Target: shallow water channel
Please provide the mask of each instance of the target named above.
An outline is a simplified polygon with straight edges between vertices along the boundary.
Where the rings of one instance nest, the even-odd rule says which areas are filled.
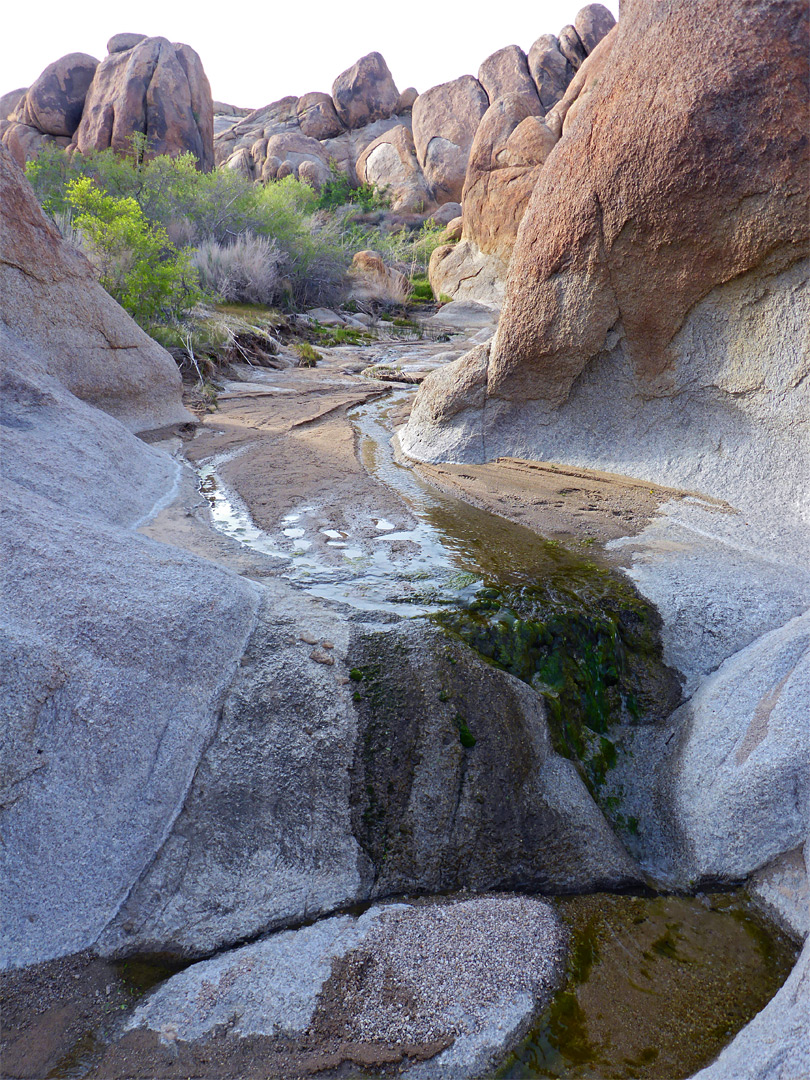
[[[573,733],[564,725],[555,732],[562,753],[579,754],[585,746],[578,731],[606,744],[595,713],[605,722],[632,717],[644,706],[644,691],[633,684],[650,668],[650,658],[627,655],[650,647],[643,604],[616,573],[597,564],[585,546],[572,550],[542,539],[530,530],[436,491],[411,469],[396,462],[391,446],[390,414],[412,390],[395,390],[387,397],[369,402],[352,411],[360,457],[369,473],[399,493],[416,524],[401,530],[382,517],[376,519],[376,537],[360,538],[320,527],[331,549],[326,560],[323,541],[316,544],[308,506],[293,508],[273,533],[259,531],[237,496],[222,483],[214,460],[200,468],[201,489],[210,501],[215,525],[226,534],[284,563],[283,575],[311,593],[365,611],[410,616],[432,616],[498,664],[532,683],[562,713],[572,695],[582,703],[582,726]],[[743,890],[693,897],[662,895],[632,896],[600,895],[558,898],[554,902],[572,932],[568,981],[527,1037],[496,1075],[500,1078],[683,1078],[710,1062],[740,1028],[765,1005],[786,979],[797,953],[793,943],[751,907]],[[585,760],[586,781],[592,786],[600,780]],[[575,672],[566,671],[560,653],[570,653]]]

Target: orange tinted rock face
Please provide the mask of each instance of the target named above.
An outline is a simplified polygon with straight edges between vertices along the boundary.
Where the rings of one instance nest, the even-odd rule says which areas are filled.
[[[170,43],[165,37],[144,38],[132,47],[111,53],[99,65],[87,95],[83,115],[74,139],[81,153],[109,148],[125,154],[130,148],[131,135],[138,132],[146,134],[149,155],[193,153],[203,171],[210,171],[214,165],[213,142],[213,106],[210,87],[198,54],[187,45]]]
[[[489,369],[488,395],[509,398],[520,394],[562,403],[587,363],[604,345],[609,329],[620,321],[636,374],[650,395],[667,394],[674,359],[669,346],[691,308],[715,287],[758,266],[777,272],[808,249],[808,9],[802,0],[774,4],[759,0],[716,0],[673,4],[634,0],[625,6],[609,59],[540,177],[525,215],[515,249],[503,319]]]
[[[544,161],[556,142],[540,115],[542,108],[537,98],[514,94],[499,99],[490,106],[479,125],[471,151],[463,195],[464,217],[464,237],[475,242],[483,253],[499,255],[507,263],[515,240],[520,222]]]

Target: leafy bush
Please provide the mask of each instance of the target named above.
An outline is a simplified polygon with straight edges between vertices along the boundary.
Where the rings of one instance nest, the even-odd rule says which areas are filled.
[[[226,246],[212,239],[204,242],[195,249],[192,256],[192,262],[199,275],[202,286],[226,302],[272,305],[279,293],[280,285],[279,267],[281,259],[276,242],[269,238],[245,234]]]
[[[196,303],[200,296],[196,275],[187,252],[178,252],[170,242],[164,229],[147,221],[137,202],[131,197],[116,198],[102,192],[90,177],[83,177],[69,181],[65,191],[66,208],[72,212],[72,223],[90,260],[97,270],[101,284],[138,322],[147,327],[159,320],[167,321],[177,317]]]
[[[432,302],[434,299],[433,291],[427,276],[417,274],[411,278],[412,299],[421,302]]]
[[[319,221],[317,193],[291,176],[261,188],[228,169],[200,174],[193,155],[160,156],[146,162],[133,141],[133,154],[123,157],[110,150],[68,156],[57,148],[47,148],[27,166],[27,174],[44,208],[69,227],[70,204],[67,193],[72,181],[91,178],[102,193],[113,198],[134,200],[146,220],[183,248],[211,243],[229,247],[245,234],[272,239],[277,246],[279,282],[291,306],[303,307],[337,303],[345,291],[345,273],[352,254],[340,229],[331,220]]]
[[[332,210],[350,204],[359,205],[365,213],[390,207],[390,200],[387,196],[387,189],[380,189],[373,184],[363,183],[353,187],[348,178],[332,159],[330,163],[330,179],[322,186],[317,205],[319,209]]]

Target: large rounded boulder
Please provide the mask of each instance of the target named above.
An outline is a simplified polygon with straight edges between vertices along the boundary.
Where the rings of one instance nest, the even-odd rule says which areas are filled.
[[[129,153],[133,134],[145,134],[148,155],[193,153],[202,171],[210,171],[214,165],[213,138],[213,105],[210,86],[197,53],[185,44],[173,44],[163,37],[151,37],[109,54],[98,67],[88,93],[82,118],[75,136],[77,147],[83,153],[110,147],[121,153]]]
[[[518,46],[512,45],[501,49],[491,55],[480,65],[478,79],[485,91],[491,103],[508,94],[517,94],[525,96],[531,100],[537,98],[537,91],[528,67],[527,56]]]
[[[96,58],[84,53],[71,53],[50,64],[30,87],[17,107],[14,118],[17,122],[36,128],[43,134],[67,137],[72,136],[80,122],[87,94],[99,62]]]
[[[403,125],[398,125],[374,140],[362,153],[357,163],[357,177],[359,181],[376,185],[379,189],[386,189],[393,210],[408,213],[413,212],[420,213],[428,209],[432,202],[430,191],[418,161],[411,131]]]
[[[551,109],[564,95],[567,88],[574,76],[574,68],[560,50],[558,39],[554,35],[546,34],[535,40],[528,54],[528,67],[538,93],[544,111]]]
[[[333,83],[332,96],[337,114],[344,125],[351,129],[363,127],[375,121],[387,119],[396,113],[399,103],[400,95],[386,62],[380,53],[372,52],[361,58],[350,68],[340,74]]]
[[[419,95],[413,106],[412,121],[417,156],[436,201],[440,203],[460,201],[471,147],[479,122],[489,106],[489,99],[481,83],[471,76],[466,75],[451,82],[438,85]]]

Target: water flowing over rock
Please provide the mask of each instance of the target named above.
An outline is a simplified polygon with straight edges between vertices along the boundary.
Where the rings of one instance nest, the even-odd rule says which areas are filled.
[[[487,94],[479,82],[470,76],[463,76],[455,81],[438,85],[419,95],[413,107],[413,133],[418,159],[437,203],[460,201],[471,147],[479,123],[489,105]]]
[[[111,147],[119,153],[129,153],[131,136],[139,132],[146,136],[149,155],[192,153],[204,172],[214,167],[213,138],[213,106],[210,87],[198,54],[187,45],[170,43],[166,38],[154,37],[144,39],[109,54],[98,67],[88,93],[81,121],[75,135],[76,145],[81,153]]]

